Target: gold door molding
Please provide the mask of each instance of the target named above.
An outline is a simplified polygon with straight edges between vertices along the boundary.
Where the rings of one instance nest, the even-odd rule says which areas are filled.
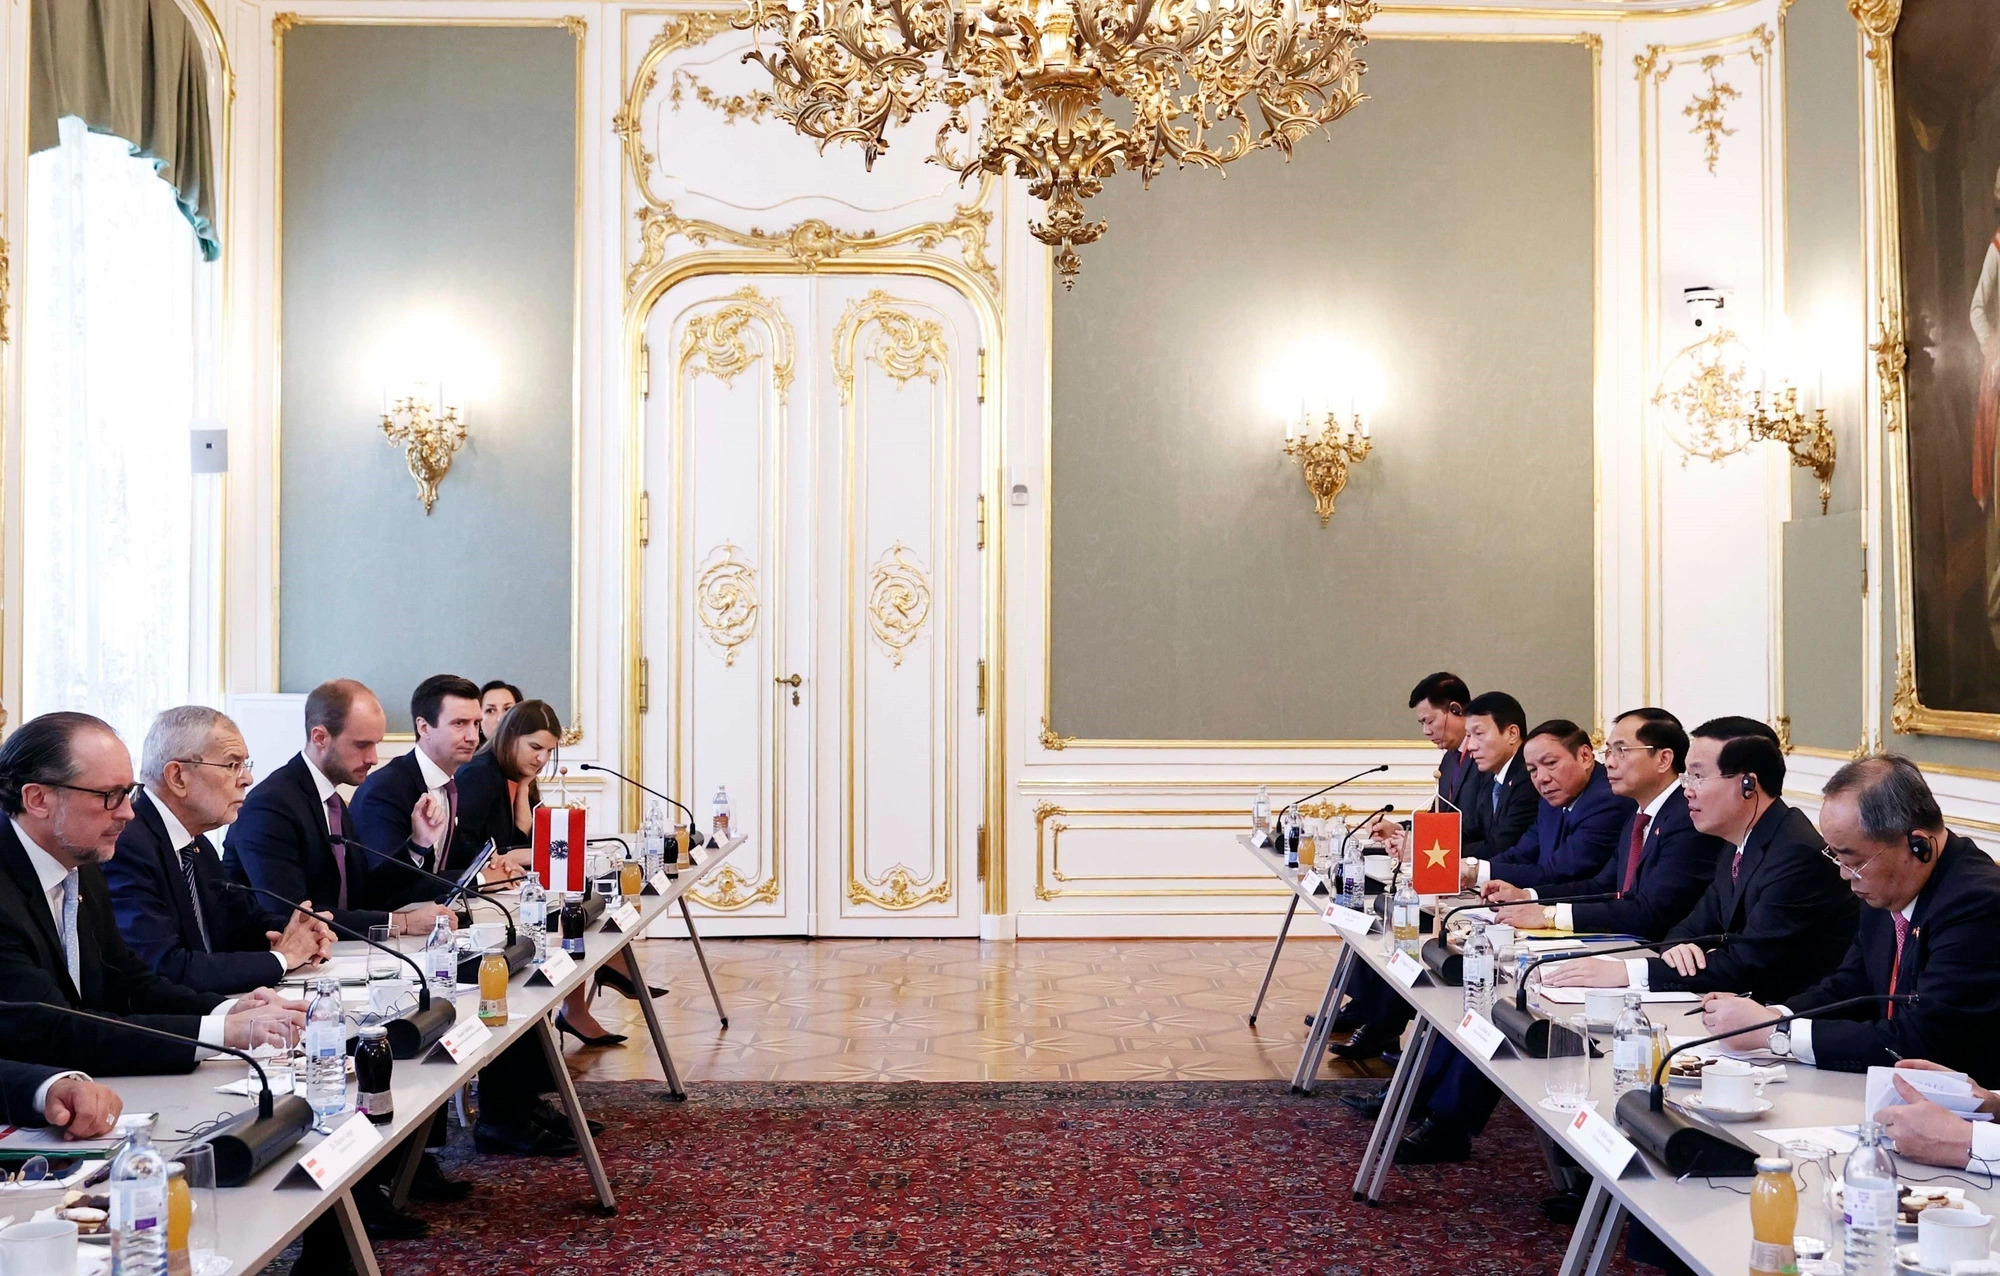
[[[688,388],[697,377],[710,376],[729,386],[760,363],[766,367],[774,411],[769,436],[772,489],[769,536],[774,565],[769,569],[771,597],[781,597],[780,569],[785,523],[783,483],[790,388],[795,377],[795,333],[777,300],[748,285],[725,296],[692,305],[680,337],[668,431],[672,449],[671,484],[676,513],[671,549],[675,599],[672,670],[675,720],[670,736],[678,744],[675,768],[691,756],[692,721],[685,709],[683,617],[691,611],[705,641],[732,668],[740,647],[755,635],[760,609],[756,569],[731,540],[713,547],[704,558],[690,593],[685,579],[686,557],[681,548],[680,513],[685,510]],[[755,868],[748,877],[733,864],[723,867],[708,888],[688,891],[689,899],[724,913],[777,901],[782,893],[783,783],[774,774],[770,824],[763,849],[768,858],[768,873]],[[772,758],[782,768],[785,747],[783,697],[775,697],[770,725]],[[769,662],[773,676],[784,659],[781,628],[773,628]],[[686,791],[690,776],[682,776],[677,786]]]
[[[914,315],[902,307],[923,305],[875,289],[846,306],[833,334],[831,357],[843,417],[845,550],[843,554],[842,589],[845,600],[842,770],[844,795],[843,866],[846,901],[898,912],[952,900],[954,887],[952,870],[957,851],[957,690],[952,677],[957,649],[954,619],[953,555],[946,551],[944,667],[948,670],[945,695],[944,834],[935,877],[927,880],[899,861],[878,877],[864,871],[858,862],[856,756],[857,616],[856,545],[859,499],[857,456],[861,422],[857,407],[856,363],[876,365],[901,388],[919,376],[943,387],[945,421],[932,423],[942,463],[947,519],[957,512],[957,417],[949,349],[941,322]],[[898,668],[931,609],[931,591],[922,573],[898,542],[876,560],[869,589],[869,625]],[[863,348],[863,337],[872,329],[879,339]]]
[[[1037,900],[1048,901],[1063,897],[1282,897],[1286,892],[1274,886],[1218,886],[1119,888],[1069,886],[1073,882],[1153,882],[1162,880],[1162,874],[1076,874],[1065,872],[1061,864],[1061,836],[1075,828],[1096,831],[1155,832],[1165,830],[1210,830],[1240,832],[1248,827],[1244,809],[1068,808],[1046,800],[1035,807],[1036,847],[1034,893]],[[1256,880],[1255,872],[1172,875],[1175,880],[1202,882],[1239,882]],[[1107,817],[1116,820],[1179,820],[1175,823],[1100,822]],[[1064,817],[1084,817],[1098,822],[1079,825]]]

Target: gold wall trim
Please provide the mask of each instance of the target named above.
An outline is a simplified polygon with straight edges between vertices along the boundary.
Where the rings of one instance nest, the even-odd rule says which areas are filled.
[[[872,635],[881,643],[893,666],[900,667],[907,649],[920,634],[931,613],[931,592],[923,568],[912,558],[910,549],[898,542],[882,552],[871,569],[867,607]]]
[[[641,110],[656,88],[659,63],[674,52],[701,44],[730,28],[730,10],[696,10],[671,14],[649,43],[636,68],[621,108],[613,115],[612,130],[621,140],[628,167],[643,203],[652,209],[668,206],[651,188],[651,171],[657,158],[643,147]]]
[[[769,485],[769,508],[764,512],[771,597],[783,599],[790,416],[789,393],[796,367],[795,332],[778,301],[747,285],[721,297],[695,301],[675,318],[684,320],[667,415],[672,518],[665,538],[676,601],[670,626],[674,718],[670,728],[677,770],[694,755],[693,721],[686,712],[686,612],[692,611],[705,639],[732,667],[739,647],[754,635],[759,610],[755,569],[731,542],[711,549],[696,574],[690,597],[686,546],[693,531],[684,465],[690,429],[686,390],[691,380],[706,374],[728,386],[760,361],[766,365],[771,398],[769,473],[758,478]],[[787,715],[783,696],[773,696],[769,726],[772,764],[769,831],[763,848],[769,858],[769,875],[754,880],[733,866],[720,870],[709,889],[689,891],[692,900],[725,913],[780,900],[784,876]],[[775,679],[789,663],[783,624],[771,626],[766,672]],[[692,790],[693,773],[682,769],[672,785],[684,793]],[[749,340],[753,325],[765,334],[761,344]],[[634,480],[644,487],[644,471],[634,470]]]
[[[1207,809],[1066,808],[1050,801],[1036,806],[1036,869],[1034,891],[1037,900],[1047,901],[1062,897],[1122,897],[1129,898],[1201,896],[1228,897],[1247,896],[1281,898],[1287,893],[1273,886],[1251,887],[1174,887],[1143,889],[1078,888],[1060,884],[1079,881],[1169,881],[1160,874],[1068,874],[1060,866],[1060,837],[1066,831],[1166,831],[1239,830],[1247,826],[1247,810]],[[1073,826],[1060,816],[1145,818],[1227,817],[1228,823],[1135,824],[1127,823],[1096,824]],[[1258,875],[1247,872],[1239,874],[1175,875],[1169,880],[1214,881],[1253,881]]]
[[[1603,723],[1604,541],[1602,521],[1601,463],[1605,453],[1606,405],[1609,399],[1604,382],[1604,229],[1601,164],[1602,66],[1603,36],[1600,32],[1567,30],[1489,32],[1369,30],[1370,41],[1451,41],[1481,43],[1576,44],[1589,50],[1592,99],[1593,304],[1592,329],[1592,495],[1594,662],[1592,690],[1595,721]],[[1044,251],[1044,293],[1051,299],[1043,314],[1044,356],[1042,454],[1043,508],[1041,728],[1035,742],[1043,754],[1071,749],[1368,750],[1427,747],[1405,739],[1325,740],[1229,740],[1148,738],[1085,738],[1064,734],[1056,724],[1053,706],[1053,518],[1055,471],[1053,459],[1054,249]],[[1516,10],[1480,7],[1383,4],[1382,13],[1464,18],[1490,16],[1605,21],[1647,16],[1645,12]],[[1756,0],[1726,0],[1686,10],[1690,13],[1739,7]]]
[[[302,25],[337,26],[516,28],[546,27],[567,30],[574,38],[572,328],[570,491],[570,701],[574,722],[582,723],[582,674],[584,647],[582,639],[582,538],[584,263],[586,172],[586,19],[576,15],[545,17],[497,17],[325,15],[284,11],[272,16],[273,61],[272,222],[271,505],[269,547],[271,562],[270,689],[282,689],[281,571],[283,464],[283,346],[284,58],[286,33]]]

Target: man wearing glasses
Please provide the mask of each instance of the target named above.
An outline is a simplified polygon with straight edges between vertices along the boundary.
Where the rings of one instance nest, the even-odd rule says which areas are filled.
[[[1703,1026],[1710,1033],[1726,1032],[1784,1014],[1800,1014],[1788,1027],[1755,1029],[1730,1039],[1737,1048],[1762,1048],[1827,1070],[1857,1072],[1910,1059],[1928,1060],[1967,1072],[1984,1086],[2000,1085],[2000,1044],[1991,1029],[2000,1012],[2000,959],[1995,956],[1994,936],[2000,933],[2000,867],[1973,842],[1946,829],[1939,805],[1914,762],[1886,753],[1846,764],[1826,782],[1821,813],[1830,858],[1863,906],[1859,926],[1844,958],[1831,974],[1776,1006],[1718,991],[1704,1000]],[[1886,1002],[1817,1015],[1814,1010],[1849,998],[1915,994],[1907,1004]]]
[[[248,1046],[254,1021],[281,1017],[303,1026],[303,1008],[263,988],[231,1001],[154,975],[126,945],[117,928],[100,865],[114,857],[118,837],[133,817],[131,800],[137,791],[128,752],[108,724],[85,713],[45,713],[20,727],[0,747],[0,840],[0,1000],[51,1003],[120,1018],[215,1045]],[[20,1060],[85,1070],[100,1075],[185,1073],[213,1051],[193,1044],[168,1041],[42,1009],[0,1009],[0,1037]]]
[[[1747,992],[1756,997],[1781,998],[1803,989],[1835,968],[1854,931],[1857,907],[1834,869],[1821,855],[1824,843],[1805,814],[1782,801],[1786,762],[1774,731],[1762,722],[1730,715],[1704,722],[1693,731],[1683,781],[1688,816],[1695,829],[1727,844],[1708,886],[1690,913],[1665,933],[1668,940],[1723,933],[1729,941],[1711,951],[1687,942],[1667,948],[1659,958],[1592,958],[1552,964],[1543,970],[1543,981],[1552,986],[1635,987],[1657,991]]]
[[[290,913],[282,931],[268,931],[252,896],[223,889],[224,871],[209,833],[232,824],[254,779],[246,745],[231,719],[204,705],[169,708],[155,718],[143,746],[140,772],[145,788],[132,802],[135,817],[117,839],[117,854],[102,866],[118,924],[128,945],[160,976],[201,991],[232,995],[277,982],[292,970],[319,962],[329,953],[335,936],[322,922],[303,913]]]

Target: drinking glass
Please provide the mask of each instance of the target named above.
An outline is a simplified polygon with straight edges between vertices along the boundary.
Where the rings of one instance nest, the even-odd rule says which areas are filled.
[[[367,954],[368,1004],[370,1014],[378,1020],[394,1017],[405,999],[405,982],[410,973],[407,965],[392,954],[370,946]],[[369,939],[393,949],[401,951],[387,924],[369,927]]]
[[[1546,1082],[1546,1106],[1558,1111],[1572,1112],[1586,1106],[1589,1098],[1590,1082],[1589,1029],[1587,1018],[1579,1013],[1566,1019],[1550,1018],[1548,1025],[1548,1044]]]
[[[301,1039],[299,1027],[286,1018],[272,1017],[252,1020],[248,1051],[262,1067],[274,1096],[280,1097],[293,1093],[295,1088],[296,1066]],[[251,1066],[247,1070],[251,1093],[260,1092],[257,1069]]]
[[[1833,1204],[1832,1191],[1838,1180],[1833,1169],[1834,1151],[1820,1144],[1800,1141],[1783,1145],[1783,1154],[1793,1162],[1798,1194],[1798,1208],[1794,1244],[1800,1276],[1838,1276],[1842,1268],[1841,1242],[1842,1212]]]
[[[213,1148],[205,1144],[185,1145],[173,1155],[173,1160],[181,1165],[190,1194],[191,1212],[188,1241],[191,1276],[227,1270],[228,1260],[217,1255],[219,1223],[216,1207],[216,1182]]]

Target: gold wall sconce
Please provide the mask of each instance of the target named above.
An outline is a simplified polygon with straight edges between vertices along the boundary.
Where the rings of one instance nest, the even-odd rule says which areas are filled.
[[[383,434],[393,444],[403,447],[409,474],[416,480],[426,515],[431,513],[437,498],[439,485],[450,469],[455,454],[468,438],[462,404],[447,402],[442,383],[429,383],[393,388],[385,394],[385,409],[380,423]]]
[[[1312,495],[1321,526],[1328,526],[1338,497],[1346,485],[1352,468],[1366,459],[1373,450],[1370,428],[1358,411],[1352,411],[1343,424],[1338,413],[1329,410],[1324,416],[1323,428],[1316,438],[1311,434],[1312,418],[1302,412],[1296,433],[1288,420],[1284,454],[1298,459],[1305,484]]]
[[[1797,387],[1782,383],[1766,403],[1765,391],[1755,391],[1746,425],[1749,436],[1754,440],[1778,442],[1787,446],[1793,466],[1809,470],[1817,478],[1823,516],[1827,513],[1830,502],[1830,485],[1836,462],[1836,446],[1824,406],[1814,407],[1809,414],[1800,408]]]

